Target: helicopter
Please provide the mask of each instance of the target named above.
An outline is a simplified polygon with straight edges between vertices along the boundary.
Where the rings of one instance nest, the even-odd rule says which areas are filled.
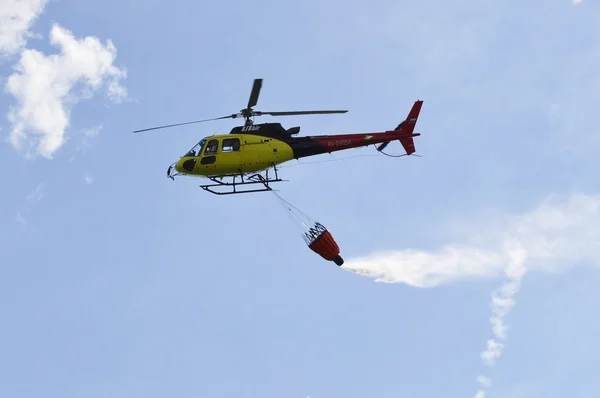
[[[232,128],[229,134],[216,135],[204,137],[182,157],[167,168],[167,177],[173,180],[177,175],[207,178],[211,183],[200,185],[203,190],[219,195],[271,191],[273,183],[285,181],[279,177],[277,165],[293,160],[338,151],[379,144],[376,149],[385,155],[395,157],[413,155],[415,151],[413,138],[421,135],[414,132],[415,125],[419,116],[423,101],[419,100],[415,101],[407,117],[395,129],[380,132],[358,133],[338,135],[320,135],[295,137],[300,131],[300,127],[284,128],[281,123],[254,123],[254,117],[266,115],[279,116],[321,114],[343,114],[349,110],[327,110],[272,112],[254,111],[262,86],[263,79],[255,79],[251,91],[247,106],[237,113],[215,118],[148,128],[134,131],[134,133],[224,119],[243,117],[245,121],[243,125]],[[391,142],[396,140],[400,142],[406,153],[401,155],[388,155],[382,150]],[[241,188],[258,184],[259,188]],[[216,190],[217,187],[222,188],[227,187],[227,191]],[[275,176],[268,176],[272,168]]]

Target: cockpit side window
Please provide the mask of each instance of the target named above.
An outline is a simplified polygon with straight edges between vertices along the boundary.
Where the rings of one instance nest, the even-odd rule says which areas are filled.
[[[228,139],[223,139],[222,146],[222,152],[240,151],[240,142],[239,138],[226,138]]]
[[[204,153],[206,155],[210,154],[214,154],[216,153],[218,149],[218,145],[219,141],[216,139],[214,139],[209,141],[206,147],[206,149]]]
[[[185,154],[186,157],[191,156],[195,157],[200,155],[205,144],[206,144],[206,140],[204,139],[203,139]]]

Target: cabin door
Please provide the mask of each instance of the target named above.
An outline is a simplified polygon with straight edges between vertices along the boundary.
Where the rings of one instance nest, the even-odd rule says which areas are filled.
[[[218,161],[221,166],[224,174],[233,174],[237,173],[241,170],[243,161],[242,163],[241,143],[240,139],[236,137],[230,138],[223,138],[222,141],[221,150],[218,156]]]

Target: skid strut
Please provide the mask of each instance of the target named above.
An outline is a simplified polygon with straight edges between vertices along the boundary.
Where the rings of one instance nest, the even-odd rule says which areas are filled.
[[[228,175],[208,177],[214,184],[199,185],[202,189],[217,195],[226,195],[247,193],[272,191],[273,189],[270,184],[287,181],[279,178],[276,167],[274,165],[275,178],[269,178],[269,169],[266,170],[264,176],[260,173],[251,174],[251,175],[241,173]],[[238,187],[244,187],[258,184],[263,186],[261,188],[238,190]],[[211,189],[216,187],[228,187],[231,189],[227,191],[218,191]],[[223,179],[230,179],[230,181],[223,181]],[[237,181],[238,178],[242,181]]]

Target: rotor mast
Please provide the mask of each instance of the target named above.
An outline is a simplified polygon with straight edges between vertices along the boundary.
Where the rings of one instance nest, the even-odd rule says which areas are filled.
[[[247,106],[246,108],[241,110],[240,114],[245,117],[245,126],[249,126],[253,125],[253,121],[252,117],[256,114],[252,107],[256,106],[262,85],[263,79],[255,79],[253,85]]]

